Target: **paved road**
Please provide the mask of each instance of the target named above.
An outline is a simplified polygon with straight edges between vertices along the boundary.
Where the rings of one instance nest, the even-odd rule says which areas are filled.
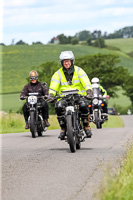
[[[1,200],[92,200],[94,193],[98,191],[98,187],[102,179],[104,170],[108,163],[115,169],[119,164],[118,160],[124,155],[127,147],[127,142],[132,140],[133,132],[133,115],[131,116],[121,116],[125,124],[125,128],[106,128],[99,130],[93,128],[93,136],[91,139],[87,139],[82,145],[81,150],[79,150],[75,153],[70,153],[68,144],[58,139],[58,130],[47,131],[44,136],[33,139],[29,133],[18,133],[1,135],[2,143],[1,141],[2,159],[2,176],[1,180],[2,184],[2,193]]]

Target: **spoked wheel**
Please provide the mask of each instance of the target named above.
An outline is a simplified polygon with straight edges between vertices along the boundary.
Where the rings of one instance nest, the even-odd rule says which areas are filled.
[[[102,126],[100,122],[99,121],[99,117],[98,112],[96,112],[94,113],[95,117],[95,122],[97,129],[103,128],[102,127]]]
[[[36,113],[32,112],[30,114],[30,129],[32,136],[32,138],[36,138],[36,132],[37,128],[35,122],[36,122],[35,118],[35,114]]]
[[[71,115],[67,115],[66,120],[67,126],[66,124],[67,128],[67,133],[68,141],[70,148],[70,149],[73,154],[76,150],[76,144],[75,137],[73,133],[72,117]]]

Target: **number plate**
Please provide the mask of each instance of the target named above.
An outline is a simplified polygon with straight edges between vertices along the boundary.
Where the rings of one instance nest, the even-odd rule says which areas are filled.
[[[36,104],[37,102],[37,97],[35,96],[32,96],[28,97],[28,103],[32,104]]]

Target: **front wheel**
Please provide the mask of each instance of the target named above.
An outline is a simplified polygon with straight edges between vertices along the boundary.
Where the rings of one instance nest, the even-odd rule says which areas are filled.
[[[99,120],[99,116],[97,111],[95,112],[94,113],[95,118],[95,122],[97,129],[103,128],[102,127],[102,126]]]
[[[35,118],[36,120],[35,116],[35,112],[31,112],[30,115],[30,129],[32,136],[32,138],[36,138],[36,129],[37,129],[36,125],[36,121]]]
[[[76,144],[75,137],[73,131],[72,119],[72,115],[67,115],[66,119],[67,133],[68,142],[70,147],[70,149],[72,153],[76,152]]]

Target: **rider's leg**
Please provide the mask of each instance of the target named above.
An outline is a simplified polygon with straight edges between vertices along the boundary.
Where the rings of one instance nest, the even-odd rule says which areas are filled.
[[[42,100],[42,112],[43,118],[47,127],[51,126],[50,125],[48,121],[49,115],[49,109],[48,105],[46,101]]]
[[[58,101],[55,105],[55,109],[57,116],[58,121],[61,128],[61,131],[59,137],[62,141],[65,137],[66,133],[65,115],[64,117],[64,115],[65,101],[62,100]]]
[[[89,113],[88,102],[86,101],[81,100],[79,103],[81,114],[81,116],[84,128],[85,132],[87,137],[91,137],[92,134],[91,129],[89,124],[89,120],[90,118]]]
[[[25,124],[25,129],[29,129],[28,116],[29,118],[29,112],[27,107],[27,103],[26,102],[23,106],[23,108],[22,108],[25,121],[26,125]]]

